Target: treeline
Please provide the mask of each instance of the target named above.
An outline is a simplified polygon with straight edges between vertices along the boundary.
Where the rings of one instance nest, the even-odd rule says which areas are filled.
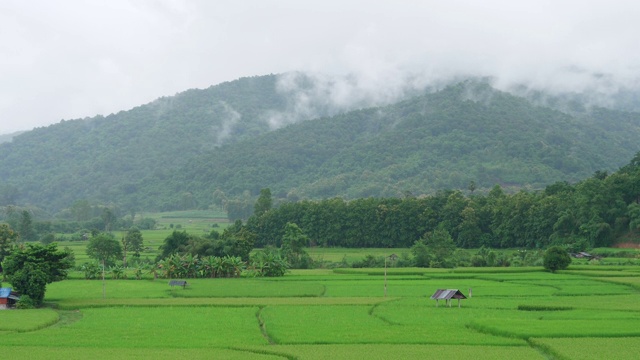
[[[98,231],[106,231],[125,230],[135,227],[142,230],[154,229],[156,225],[156,220],[149,218],[142,218],[136,219],[136,214],[132,211],[128,216],[115,206],[91,205],[86,201],[77,201],[71,208],[59,213],[59,217],[51,220],[41,220],[45,216],[39,209],[32,207],[4,206],[0,208],[0,222],[4,222],[17,232],[21,241],[26,242],[39,241],[47,244],[54,241],[77,240],[86,240],[86,234]],[[55,234],[73,234],[69,236]]]
[[[564,182],[559,182],[546,187],[543,191],[531,192],[523,190],[514,194],[506,194],[500,186],[496,186],[486,194],[475,194],[472,183],[467,193],[457,190],[441,191],[432,196],[395,198],[366,198],[349,201],[338,198],[315,201],[286,202],[277,207],[253,216],[247,221],[247,228],[256,235],[256,246],[279,246],[287,223],[296,223],[314,246],[359,248],[366,247],[411,247],[415,241],[438,228],[446,229],[458,247],[465,248],[545,248],[551,245],[565,245],[576,250],[609,246],[618,241],[632,241],[637,239],[640,228],[640,152],[630,163],[615,173],[597,172],[591,177],[574,185]]]

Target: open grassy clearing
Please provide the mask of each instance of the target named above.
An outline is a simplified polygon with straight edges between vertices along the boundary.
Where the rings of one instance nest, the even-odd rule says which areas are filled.
[[[6,354],[28,353],[55,359],[72,359],[80,357],[162,359],[170,357],[249,359],[286,359],[421,358],[431,356],[464,356],[476,359],[584,359],[582,351],[572,349],[585,338],[608,349],[606,358],[633,359],[627,347],[636,348],[640,337],[640,292],[637,287],[639,277],[626,267],[611,268],[587,266],[553,274],[535,268],[514,269],[504,268],[439,270],[435,269],[387,269],[387,298],[384,294],[385,275],[377,269],[296,270],[281,278],[193,279],[186,289],[168,287],[168,280],[106,280],[104,290],[101,280],[69,280],[49,285],[46,300],[58,309],[43,309],[41,314],[29,311],[0,312],[0,324],[20,323],[25,327],[0,326]],[[460,288],[466,295],[471,288],[474,296],[448,308],[427,298],[438,288]]]

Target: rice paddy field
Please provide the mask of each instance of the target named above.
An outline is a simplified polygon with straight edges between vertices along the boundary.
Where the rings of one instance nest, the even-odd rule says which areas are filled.
[[[535,267],[527,268],[388,269],[386,278],[387,296],[384,295],[385,276],[381,269],[296,270],[278,278],[192,279],[186,288],[170,287],[167,280],[84,280],[77,278],[49,284],[46,295],[47,309],[0,311],[0,347],[5,356],[56,359],[212,359],[407,359],[430,358],[511,359],[637,359],[640,349],[640,274],[635,266],[575,266],[554,274]],[[469,298],[449,307],[428,298],[439,288],[459,289]]]

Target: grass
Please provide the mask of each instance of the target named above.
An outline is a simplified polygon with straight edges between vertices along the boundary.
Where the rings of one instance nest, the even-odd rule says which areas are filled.
[[[59,320],[59,314],[51,309],[30,309],[32,310],[14,311],[0,311],[0,332],[8,331],[11,332],[25,332],[38,330],[54,324]]]
[[[273,347],[275,351],[291,355],[294,359],[322,360],[351,359],[357,358],[372,360],[433,358],[440,359],[453,359],[458,358],[480,360],[509,359],[546,359],[541,354],[532,348],[520,346],[477,346],[455,345],[425,345],[403,344],[345,344],[341,345],[327,344],[320,344],[316,345],[277,345]]]
[[[112,308],[82,309],[83,319],[63,327],[52,328],[26,333],[4,334],[3,339],[3,346],[32,346],[36,344],[54,344],[58,347],[121,348],[196,348],[219,347],[238,345],[263,345],[267,343],[257,326],[256,316],[259,307],[110,307]]]
[[[262,312],[262,317],[267,324],[271,338],[278,344],[420,344],[493,345],[525,345],[523,341],[482,334],[465,328],[459,311],[457,318],[458,324],[450,318],[451,312],[447,313],[440,311],[441,316],[423,316],[415,313],[416,308],[409,312],[408,317],[422,319],[419,323],[409,322],[403,323],[389,320],[389,314],[381,310],[380,316],[377,310],[386,306],[375,307],[372,311],[370,306],[352,306],[336,305],[334,306],[311,306],[307,307],[291,306],[275,306],[265,308]],[[456,331],[433,331],[441,328],[444,327],[456,327]],[[392,302],[387,306],[401,312],[406,309],[396,308]],[[437,314],[430,306],[428,315]]]
[[[547,338],[543,339],[531,339],[532,344],[545,348],[559,360],[566,359],[601,360],[602,359],[631,360],[637,359],[640,352],[640,338],[636,337],[609,338],[595,337],[588,337],[586,338],[561,338],[551,339]]]
[[[168,280],[109,280],[105,281],[74,279],[48,285],[45,301],[52,308],[0,312],[0,331],[4,356],[28,356],[32,358],[69,359],[91,358],[116,359],[220,358],[231,359],[344,359],[435,358],[464,357],[476,359],[635,359],[640,351],[640,271],[634,266],[608,265],[572,265],[569,270],[551,274],[540,267],[520,268],[481,268],[437,269],[399,268],[377,269],[294,270],[281,278],[192,279],[186,289],[169,287]],[[471,288],[473,296],[449,308],[428,298],[437,288],[458,288],[467,296]],[[390,249],[358,249],[344,253],[345,249],[331,249],[334,257],[352,256],[358,260],[366,254],[384,254]],[[162,229],[149,234],[150,244],[159,244],[163,239]],[[72,243],[74,250],[82,251],[82,243]],[[388,293],[384,297],[385,278]]]

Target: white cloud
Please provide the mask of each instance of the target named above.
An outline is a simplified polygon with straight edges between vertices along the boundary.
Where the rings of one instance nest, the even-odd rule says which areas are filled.
[[[608,94],[623,86],[638,86],[640,59],[636,36],[640,31],[640,3],[625,1],[403,1],[303,1],[285,0],[222,1],[188,0],[35,1],[5,0],[0,3],[0,122],[0,133],[41,126],[65,119],[107,114],[132,107],[191,88],[201,88],[240,77],[298,70],[330,76],[350,74],[352,81],[336,84],[331,90],[332,101],[338,104],[349,97],[392,99],[406,90],[455,75],[494,75],[498,84],[506,88],[515,82],[524,82],[541,89],[556,91],[601,90]]]

